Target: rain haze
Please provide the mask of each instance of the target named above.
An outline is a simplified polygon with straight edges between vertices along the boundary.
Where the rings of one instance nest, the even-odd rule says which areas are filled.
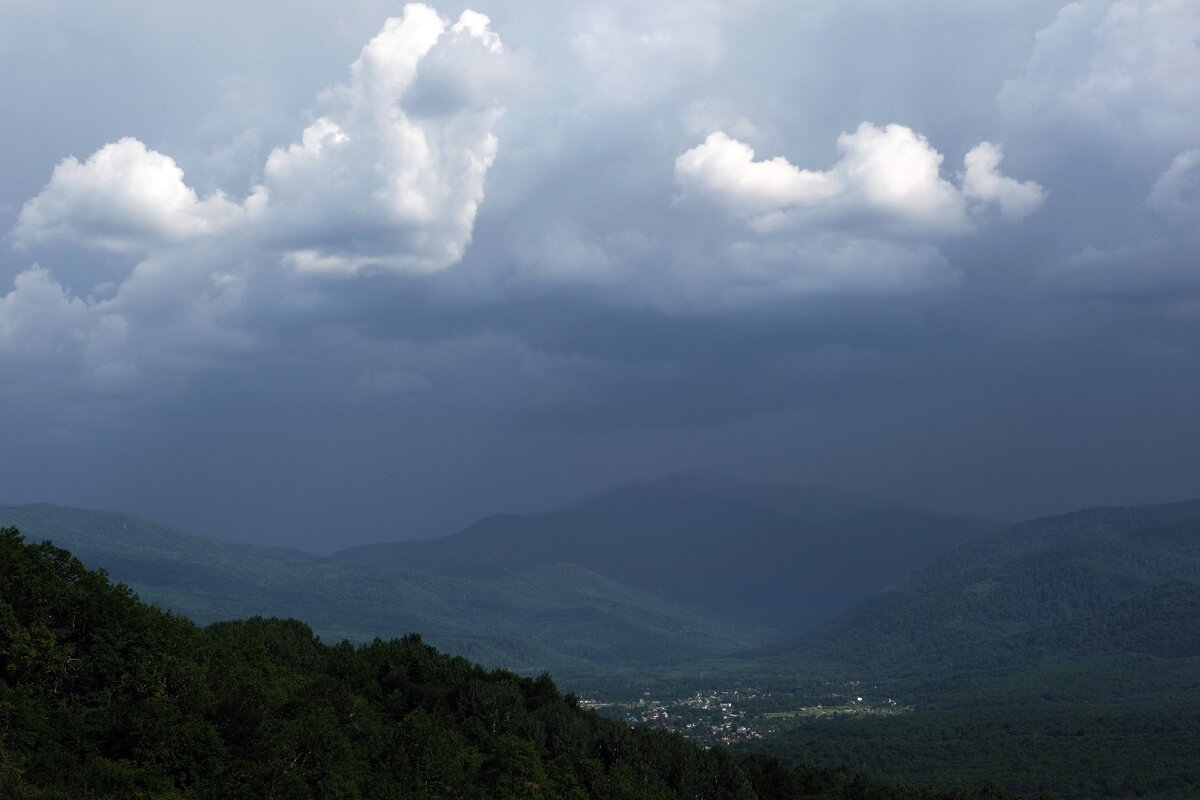
[[[445,535],[489,512],[541,510],[622,481],[696,467],[880,495],[917,506],[1009,520],[1086,506],[1200,497],[1200,7],[1190,0],[916,2],[636,2],[304,3],[62,2],[0,0],[0,106],[6,110],[0,168],[0,502],[44,501],[133,512],[201,534],[324,552],[363,542]]]

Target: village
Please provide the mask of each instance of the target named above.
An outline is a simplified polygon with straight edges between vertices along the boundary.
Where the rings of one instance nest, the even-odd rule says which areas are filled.
[[[805,703],[793,693],[762,690],[739,689],[698,691],[691,695],[665,701],[654,699],[648,690],[636,700],[609,702],[592,699],[580,699],[579,706],[592,709],[604,716],[625,721],[628,725],[639,725],[676,731],[691,740],[706,746],[743,744],[757,740],[787,727],[790,720],[820,717],[864,717],[903,713],[912,709],[891,698],[866,699],[858,681],[849,681],[837,692],[831,694],[818,703]]]

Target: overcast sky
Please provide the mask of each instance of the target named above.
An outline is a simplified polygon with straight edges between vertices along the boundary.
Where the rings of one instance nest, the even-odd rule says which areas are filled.
[[[538,510],[619,481],[696,466],[868,492],[931,508],[1012,519],[1087,505],[1200,497],[1200,5],[1192,0],[954,0],[477,2],[470,6],[387,3],[0,0],[0,453],[0,502],[46,501],[123,510],[220,537],[325,550],[363,541],[443,535],[487,512]]]

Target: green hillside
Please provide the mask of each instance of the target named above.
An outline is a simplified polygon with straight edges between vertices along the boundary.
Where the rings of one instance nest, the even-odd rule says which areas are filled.
[[[418,574],[410,571],[370,569],[361,565],[333,562],[295,551],[259,548],[188,535],[122,514],[36,505],[0,509],[0,524],[17,525],[33,539],[47,538],[74,551],[88,566],[106,569],[114,578],[130,585],[146,600],[202,623],[259,615],[303,618],[325,641],[366,641],[418,631],[431,643],[488,664],[532,672],[620,663],[633,664],[703,657],[766,641],[771,633],[755,626],[728,623],[703,612],[620,585],[574,565],[548,564],[488,580]]]
[[[1200,796],[1200,560],[1200,502],[1145,507],[1096,509],[1024,523],[970,544],[914,572],[900,584],[800,640],[766,649],[752,668],[776,675],[784,667],[853,677],[903,699],[909,713],[891,715],[847,714],[798,719],[760,748],[789,760],[842,763],[865,773],[946,785],[994,779],[1013,792],[1049,790],[1069,798],[1146,798],[1178,800]]]
[[[357,647],[322,644],[302,622],[256,618],[203,627],[141,603],[129,592],[50,544],[26,545],[15,528],[0,529],[0,796],[13,800],[144,799],[397,800],[555,798],[611,800],[959,800],[1003,797],[1002,793],[939,792],[873,783],[840,770],[816,767],[787,768],[764,756],[735,757],[723,749],[703,750],[667,732],[631,728],[579,709],[573,698],[560,696],[549,676],[522,678],[440,654],[414,636]]]
[[[879,677],[912,675],[934,671],[982,668],[1040,661],[1048,648],[1037,643],[1042,636],[1085,636],[1097,633],[1095,616],[1171,582],[1200,582],[1200,501],[1156,506],[1095,509],[1027,522],[971,542],[913,572],[898,584],[801,639],[769,648],[762,654],[768,660],[846,665]],[[1192,628],[1169,629],[1170,621],[1161,621],[1164,636],[1195,637]],[[1147,602],[1163,611],[1162,602],[1147,594]],[[1058,633],[1039,632],[1052,625]]]
[[[493,578],[547,564],[574,563],[616,582],[665,598],[789,633],[805,631],[878,592],[916,566],[996,527],[978,519],[943,515],[828,489],[738,479],[718,472],[697,470],[621,485],[549,512],[525,515],[501,514],[490,516],[453,535],[434,540],[384,543],[349,549],[333,555],[334,560],[368,566],[400,567],[444,576]]]
[[[1161,702],[1154,704],[1033,704],[969,709],[940,709],[888,718],[831,718],[803,725],[757,749],[789,761],[845,764],[850,770],[891,779],[947,786],[995,781],[1010,791],[1024,793],[1050,792],[1061,797],[1085,800],[1108,798],[1146,798],[1150,800],[1190,800],[1200,795],[1200,769],[1196,757],[1200,736],[1200,703]]]
[[[1079,618],[1050,625],[1010,637],[1005,643],[1011,659],[1042,662],[1061,661],[1115,653],[1139,653],[1166,659],[1200,657],[1200,582],[1178,580],[1154,586],[1115,605]]]

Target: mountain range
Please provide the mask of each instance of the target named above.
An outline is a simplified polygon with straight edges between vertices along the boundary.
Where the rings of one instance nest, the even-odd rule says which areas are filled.
[[[436,646],[493,665],[528,671],[683,661],[754,647],[806,629],[882,589],[914,565],[988,530],[988,522],[915,510],[877,500],[827,490],[740,480],[714,472],[695,471],[620,486],[543,514],[490,516],[452,536],[430,541],[396,542],[353,548],[324,559],[298,550],[256,547],[186,534],[125,514],[39,505],[0,508],[0,525],[15,525],[33,540],[48,538],[135,589],[144,599],[203,623],[262,614],[301,618],[325,639],[361,641],[418,631]]]
[[[1061,658],[1109,649],[1130,649],[1140,640],[1153,653],[1195,650],[1200,619],[1179,614],[1178,607],[1190,604],[1200,580],[1200,501],[1148,506],[1097,508],[1025,522],[970,542],[915,570],[892,587],[806,635],[765,649],[764,656],[787,663],[803,660],[868,668],[876,675],[897,675],[1032,662],[1051,656]]]
[[[737,479],[715,471],[693,470],[654,480],[629,482],[546,513],[526,515],[497,514],[484,519],[455,534],[431,541],[402,541],[353,548],[334,554],[330,560],[382,569],[403,568],[436,575],[475,578],[495,578],[546,565],[571,563],[620,583],[663,598],[703,608],[724,617],[766,625],[784,632],[801,632],[877,592],[913,568],[996,527],[984,520],[938,514],[871,498],[826,489]]]
[[[862,693],[898,698],[904,713],[797,716],[784,707],[771,719],[791,719],[760,745],[786,761],[843,764],[870,776],[950,787],[1000,782],[1007,790],[1080,799],[1138,797],[1174,800],[1200,796],[1200,775],[1194,756],[1200,746],[1200,501],[1149,506],[1096,508],[1024,522],[998,530],[980,520],[946,516],[828,490],[740,480],[712,472],[691,472],[622,485],[541,514],[492,516],[440,540],[383,542],[320,557],[296,550],[261,548],[185,534],[128,515],[41,505],[0,508],[0,525],[17,525],[30,540],[49,538],[134,588],[145,599],[203,622],[259,615],[299,617],[324,639],[362,641],[416,631],[441,648],[498,666],[575,673],[574,683],[610,673],[614,684],[694,686],[696,677],[763,686],[872,687]]]
[[[17,529],[0,527],[0,796],[8,800],[79,800],[259,798],[313,800],[317,798],[507,800],[562,798],[605,800],[858,800],[867,794],[875,800],[962,800],[964,794],[869,782],[836,768],[790,767],[755,753],[738,758],[723,748],[703,749],[683,737],[604,719],[558,690],[550,676],[522,677],[438,652],[415,635],[363,645],[323,644],[302,621],[256,618],[199,626],[142,603],[53,544],[27,544]],[[1006,798],[989,791],[985,800]]]
[[[1150,506],[1097,508],[1022,523],[969,543],[916,570],[889,589],[801,637],[768,646],[734,668],[747,672],[848,674],[904,699],[910,714],[799,720],[763,747],[786,760],[837,763],[862,772],[942,786],[972,785],[996,779],[1008,790],[1087,800],[1134,797],[1179,800],[1200,796],[1200,562],[1200,501]]]

